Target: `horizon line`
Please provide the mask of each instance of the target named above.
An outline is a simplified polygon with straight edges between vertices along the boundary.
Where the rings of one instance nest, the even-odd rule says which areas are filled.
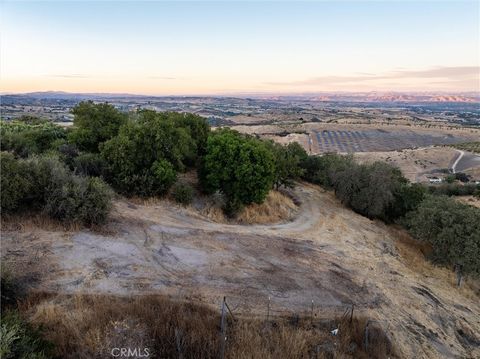
[[[457,95],[480,96],[480,90],[448,91],[450,90],[413,90],[409,91],[405,90],[376,90],[362,91],[342,90],[297,92],[253,91],[228,92],[212,93],[169,94],[155,94],[139,93],[117,92],[103,92],[89,91],[81,92],[58,90],[42,90],[40,91],[12,92],[10,91],[4,92],[0,92],[0,96],[15,95],[46,94],[86,95],[105,95],[143,97],[223,97],[246,96],[301,96],[328,95],[345,94],[343,95],[364,94],[397,94],[420,95]]]

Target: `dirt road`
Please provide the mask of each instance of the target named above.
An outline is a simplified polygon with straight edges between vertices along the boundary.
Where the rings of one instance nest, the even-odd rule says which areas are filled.
[[[2,254],[18,263],[41,253],[47,269],[41,275],[40,287],[45,290],[60,292],[87,292],[126,295],[148,293],[165,293],[182,298],[197,300],[216,306],[225,294],[237,314],[263,314],[270,296],[272,313],[309,311],[313,299],[316,312],[342,309],[354,302],[358,311],[380,320],[408,358],[466,357],[480,354],[480,307],[478,299],[470,290],[456,290],[452,274],[445,269],[435,268],[422,260],[416,264],[406,255],[395,231],[379,222],[371,221],[343,207],[331,193],[327,193],[315,186],[302,184],[293,193],[302,203],[298,216],[292,222],[268,225],[234,225],[215,223],[189,208],[185,209],[166,202],[148,206],[136,205],[125,200],[117,202],[110,222],[103,234],[86,231],[69,232],[28,229],[3,233]]]

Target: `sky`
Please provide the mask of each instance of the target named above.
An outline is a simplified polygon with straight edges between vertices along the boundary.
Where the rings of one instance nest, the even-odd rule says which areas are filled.
[[[407,1],[337,2],[317,1],[219,1],[215,2],[117,1],[2,1],[0,5],[0,92],[60,91],[79,92],[98,92],[165,95],[268,93],[306,93],[342,91],[377,91],[480,92],[480,1]]]

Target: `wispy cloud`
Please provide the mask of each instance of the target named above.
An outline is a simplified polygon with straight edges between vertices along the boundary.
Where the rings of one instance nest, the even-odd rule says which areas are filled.
[[[476,66],[460,66],[456,67],[438,67],[422,70],[411,70],[401,69],[379,74],[363,73],[358,73],[354,75],[342,76],[320,76],[298,81],[286,82],[269,82],[268,85],[310,86],[319,85],[351,84],[368,82],[380,80],[420,79],[450,81],[463,81],[468,80],[477,81],[480,76],[480,67]]]
[[[150,76],[146,77],[149,79],[153,79],[158,80],[156,79],[165,80],[174,80],[178,79],[176,77],[160,76]]]
[[[49,75],[45,75],[46,77],[63,78],[91,78],[91,76],[83,74],[51,74]]]

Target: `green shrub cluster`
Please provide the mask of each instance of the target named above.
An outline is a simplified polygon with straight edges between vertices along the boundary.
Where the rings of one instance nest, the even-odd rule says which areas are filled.
[[[446,266],[460,265],[464,272],[475,275],[480,275],[480,209],[457,202],[454,200],[445,196],[428,196],[418,207],[416,210],[409,212],[403,222],[412,235],[418,239],[430,243],[432,247],[431,259],[435,262]]]
[[[274,175],[274,180],[273,180],[275,188],[277,189],[281,186],[288,187],[293,187],[295,181],[301,178],[304,173],[304,169],[299,165],[309,157],[301,145],[296,142],[290,143],[287,145],[282,145],[269,140],[266,144],[268,144],[273,155],[275,168]]]
[[[328,153],[322,156],[310,156],[303,158],[299,165],[303,170],[302,178],[307,181],[329,189],[332,189],[334,185],[334,178],[336,178],[336,174],[355,165],[351,155],[347,156],[340,155],[333,153]]]
[[[412,185],[404,178],[399,169],[383,162],[375,162],[371,164],[357,164],[351,156],[344,156],[336,154],[326,154],[322,156],[309,156],[302,161],[301,165],[304,170],[303,179],[330,189],[334,189],[336,196],[345,204],[357,212],[370,218],[377,218],[391,222],[403,216],[409,211],[415,209],[425,196],[425,189],[419,185]]]
[[[121,193],[145,196],[164,195],[176,180],[177,171],[183,171],[190,166],[196,163],[203,149],[209,130],[208,125],[204,119],[198,116],[169,113],[158,113],[153,111],[143,110],[138,113],[136,119],[128,122],[120,128],[119,134],[103,144],[101,153],[108,166],[109,180],[116,189]]]
[[[219,190],[226,196],[227,202],[226,210],[227,214],[234,215],[244,204],[257,203],[263,202],[274,183],[275,167],[274,156],[268,145],[264,142],[250,136],[243,135],[230,129],[222,129],[212,133],[208,138],[206,152],[200,172],[200,177],[203,188],[208,194]]]
[[[104,222],[111,207],[112,192],[109,188],[101,179],[97,178],[78,176],[74,174],[57,158],[51,156],[33,157],[26,159],[17,159],[10,153],[2,152],[0,156],[2,189],[1,204],[2,213],[11,213],[28,208],[32,209],[36,208],[42,210],[53,218],[69,222],[80,222],[86,224],[98,224]]]
[[[0,326],[0,357],[4,359],[14,358],[31,359],[43,359],[52,358],[53,347],[52,344],[43,339],[39,330],[34,329],[20,317],[17,311],[11,310],[2,314]]]
[[[460,265],[464,272],[475,275],[480,274],[480,210],[457,202],[443,195],[457,195],[478,193],[478,185],[456,183],[426,187],[420,184],[411,184],[402,175],[398,169],[382,162],[375,162],[371,164],[358,164],[349,156],[342,156],[335,154],[327,154],[322,156],[309,156],[300,163],[304,170],[303,178],[311,182],[333,189],[340,200],[357,212],[370,218],[378,218],[387,222],[398,221],[404,225],[415,238],[430,243],[433,250],[431,258],[434,262],[444,265]]]
[[[72,158],[71,165],[72,170],[77,174],[85,176],[98,177],[107,177],[108,171],[108,167],[106,162],[104,158],[100,154],[94,153],[82,153]]]
[[[55,150],[65,140],[67,133],[65,129],[51,122],[33,121],[24,122],[19,120],[10,122],[0,121],[0,138],[1,136],[0,147],[1,151],[10,151],[21,157],[27,157],[33,154],[40,154],[50,150]]]
[[[77,146],[80,150],[94,153],[99,151],[99,145],[117,135],[121,126],[127,122],[127,115],[119,111],[114,107],[107,103],[95,103],[91,101],[84,101],[75,106],[71,111],[74,115],[74,128],[69,134],[69,141]]]
[[[437,195],[455,196],[478,195],[480,192],[480,185],[472,183],[465,184],[455,183],[446,183],[448,184],[432,185],[428,186],[428,191],[430,194]]]
[[[178,183],[173,187],[172,194],[176,202],[181,204],[186,205],[190,204],[193,200],[193,189],[190,185],[182,183]]]

